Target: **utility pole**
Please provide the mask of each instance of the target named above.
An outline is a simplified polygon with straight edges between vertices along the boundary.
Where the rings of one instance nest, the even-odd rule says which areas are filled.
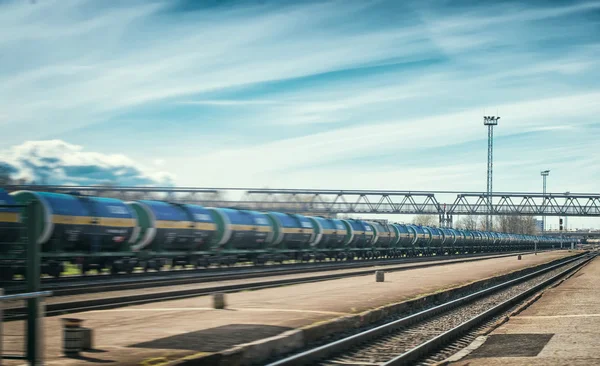
[[[487,171],[487,204],[486,227],[487,232],[492,230],[492,213],[493,209],[492,202],[492,193],[493,171],[493,127],[497,125],[500,117],[492,116],[484,116],[484,125],[488,127],[488,148]]]
[[[541,171],[541,175],[543,178],[543,201],[542,205],[543,209],[543,212],[545,212],[546,206],[545,207],[546,201],[546,181],[547,177],[549,174],[550,170],[543,170],[545,171]],[[546,231],[545,230],[545,219],[546,219],[545,215],[543,216],[542,217],[542,232]]]

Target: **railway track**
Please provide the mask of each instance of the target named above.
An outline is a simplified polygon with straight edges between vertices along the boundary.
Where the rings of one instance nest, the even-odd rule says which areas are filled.
[[[120,294],[111,297],[106,290],[100,292],[105,296],[94,298],[85,298],[52,301],[61,297],[54,295],[48,299],[45,308],[47,316],[60,315],[85,311],[107,309],[153,302],[179,299],[210,294],[220,292],[237,292],[247,290],[254,290],[281,286],[338,279],[374,273],[373,264],[368,264],[369,269],[338,273],[323,273],[305,276],[299,278],[267,279],[234,284],[210,286],[201,286],[201,281],[197,279],[187,280],[200,285],[181,289],[130,294]],[[489,259],[498,257],[497,255],[479,257],[459,258],[453,261],[443,260],[430,263],[431,261],[423,261],[409,265],[405,262],[403,266],[387,267],[383,269],[388,272],[406,270]],[[23,320],[27,313],[26,307],[22,304],[15,304],[4,307],[4,321]],[[135,289],[148,287],[148,283],[142,284],[137,283]],[[82,295],[82,290],[76,290],[78,295]],[[511,256],[516,254],[506,254],[499,257]],[[124,290],[123,285],[118,285],[120,290]],[[285,273],[271,274],[281,276]],[[64,290],[70,294],[72,290]],[[232,280],[229,276],[226,280]],[[172,281],[169,285],[175,285]],[[84,293],[89,294],[94,291]],[[89,290],[98,290],[93,288]],[[246,279],[250,277],[242,277]]]
[[[439,265],[426,262],[453,261],[457,263],[483,259],[500,258],[520,254],[529,254],[533,252],[510,252],[499,254],[495,253],[446,256],[436,256],[368,261],[340,262],[276,265],[261,267],[251,267],[217,268],[201,270],[183,270],[159,272],[153,272],[125,275],[127,277],[102,275],[69,277],[42,281],[41,290],[46,291],[53,291],[53,296],[65,296],[88,293],[108,292],[129,289],[169,286],[205,282],[215,282],[229,280],[276,276],[307,273],[319,271],[330,271],[371,267],[413,264],[425,266]],[[20,281],[16,283],[10,283],[4,286],[5,294],[12,294],[25,291],[24,285]],[[401,268],[388,267],[390,271],[401,270]],[[420,268],[412,265],[411,269]]]
[[[426,358],[436,351],[447,347],[446,352],[454,350],[467,343],[471,338],[459,339],[471,330],[500,314],[546,286],[571,273],[595,258],[594,254],[587,254],[568,259],[528,274],[399,319],[390,318],[387,323],[274,362],[268,366],[309,365],[350,365],[357,366],[423,364],[435,364],[442,356]]]

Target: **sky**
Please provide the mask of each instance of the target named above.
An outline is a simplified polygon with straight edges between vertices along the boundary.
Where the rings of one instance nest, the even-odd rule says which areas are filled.
[[[487,131],[483,124],[483,115],[502,116],[494,132],[494,191],[542,192],[541,170],[550,169],[548,192],[598,192],[600,119],[600,1],[386,1],[166,0],[0,0],[0,164],[15,177],[52,184],[95,184],[110,181],[123,185],[172,185],[176,186],[485,191],[486,185]],[[579,225],[600,221],[569,219]]]

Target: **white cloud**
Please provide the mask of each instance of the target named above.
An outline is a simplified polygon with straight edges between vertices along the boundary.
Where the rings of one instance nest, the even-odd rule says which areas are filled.
[[[172,184],[175,177],[171,174],[144,167],[124,155],[118,154],[104,154],[96,152],[85,151],[82,146],[72,144],[59,140],[49,140],[47,141],[29,141],[0,152],[0,164],[9,165],[13,179],[24,179],[31,182],[53,184],[63,184],[67,182],[78,182],[78,184],[99,184],[112,182],[122,185],[149,185]]]

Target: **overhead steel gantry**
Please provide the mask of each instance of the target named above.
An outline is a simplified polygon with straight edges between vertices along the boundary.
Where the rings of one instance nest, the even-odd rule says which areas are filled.
[[[576,193],[551,193],[497,192],[492,194],[492,205],[488,205],[487,192],[351,190],[275,189],[222,188],[166,187],[79,186],[35,185],[11,185],[3,187],[8,191],[27,190],[73,193],[111,197],[129,200],[147,199],[164,200],[181,203],[192,203],[207,206],[313,214],[325,215],[340,214],[415,214],[438,215],[443,226],[451,225],[453,215],[504,215],[551,216],[577,216],[600,217],[600,194]]]

